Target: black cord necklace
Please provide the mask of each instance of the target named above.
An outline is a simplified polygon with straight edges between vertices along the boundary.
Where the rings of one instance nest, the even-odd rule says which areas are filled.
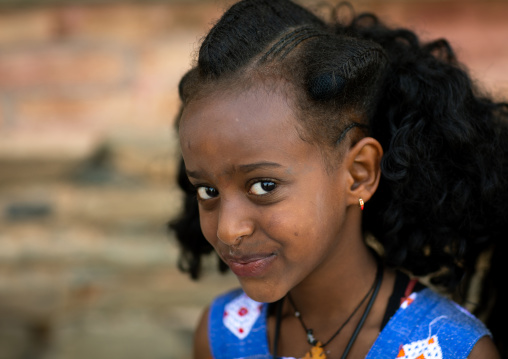
[[[312,350],[307,354],[305,358],[312,358],[312,352],[314,352],[323,359],[327,359],[322,348],[329,344],[341,331],[359,309],[372,292],[372,295],[363,314],[352,335],[341,358],[342,359],[346,358],[364,323],[371,309],[379,291],[382,282],[383,272],[381,263],[378,261],[376,277],[372,286],[357,306],[352,313],[332,336],[329,340],[322,344],[313,336],[313,330],[307,328],[289,293],[287,294],[288,299],[295,310],[295,315],[299,320],[307,334],[307,342],[313,346]],[[274,352],[273,359],[276,359],[278,342],[280,333],[280,329],[283,298],[279,303],[276,316],[276,322],[274,344]]]
[[[329,340],[319,346],[324,347],[332,341],[341,331],[348,323],[351,319],[356,313],[374,289],[376,282],[374,281],[372,286],[354,310],[341,326],[338,329],[329,339]],[[291,296],[289,292],[287,296],[289,301],[295,310],[295,315],[299,320],[307,334],[307,339],[308,343],[312,345],[317,345],[318,341],[313,335],[313,329],[307,328],[300,313],[297,309]]]

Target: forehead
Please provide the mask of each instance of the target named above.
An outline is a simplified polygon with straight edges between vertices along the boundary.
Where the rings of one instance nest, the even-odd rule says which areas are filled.
[[[188,149],[207,138],[213,137],[219,143],[224,144],[233,140],[247,137],[260,142],[276,141],[277,137],[282,135],[302,140],[300,136],[302,130],[286,97],[279,91],[271,91],[261,88],[252,88],[245,91],[236,92],[231,91],[214,93],[191,102],[184,108],[180,121],[180,137],[182,149]]]
[[[229,178],[233,175],[242,173],[242,169],[251,168],[253,164],[268,163],[277,164],[279,169],[290,173],[301,170],[309,171],[313,168],[321,167],[323,160],[321,149],[314,144],[302,139],[299,124],[284,96],[264,91],[250,91],[243,93],[215,96],[191,103],[182,113],[180,129],[180,143],[185,164],[188,171],[215,181]]]

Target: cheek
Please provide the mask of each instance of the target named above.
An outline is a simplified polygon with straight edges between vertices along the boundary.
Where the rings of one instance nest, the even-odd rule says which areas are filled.
[[[332,197],[329,193],[324,193],[319,189],[315,189],[312,195],[305,198],[299,197],[299,201],[291,201],[271,215],[265,226],[266,230],[272,238],[281,238],[287,242],[288,246],[287,250],[291,252],[296,251],[304,251],[309,250],[309,253],[326,247],[335,240],[342,224],[343,213],[341,213],[339,204],[335,203],[337,199]]]
[[[286,250],[290,250],[295,247],[310,247],[310,243],[319,235],[315,221],[316,217],[311,216],[316,212],[308,210],[308,207],[298,206],[290,204],[281,208],[277,211],[272,212],[269,216],[264,217],[269,219],[261,226],[269,236],[277,241],[283,242],[282,244],[287,247]]]
[[[273,240],[277,242],[281,249],[279,254],[283,260],[286,279],[290,281],[298,281],[302,280],[306,273],[310,273],[320,262],[327,252],[330,247],[330,243],[334,241],[331,237],[325,238],[326,233],[322,230],[322,223],[315,222],[309,215],[305,216],[295,215],[294,206],[292,211],[281,213],[271,216],[270,220],[266,225],[266,234]],[[310,214],[310,212],[306,212],[303,214]]]
[[[200,224],[202,232],[206,240],[215,247],[217,240],[217,222],[215,216],[211,213],[204,211],[200,207],[199,214]]]

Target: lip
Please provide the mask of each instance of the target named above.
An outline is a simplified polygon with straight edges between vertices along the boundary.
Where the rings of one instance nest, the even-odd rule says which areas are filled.
[[[257,277],[261,276],[265,273],[276,258],[276,255],[273,253],[268,253],[264,254],[260,254],[241,256],[225,256],[224,258],[226,262],[235,275],[239,277]]]

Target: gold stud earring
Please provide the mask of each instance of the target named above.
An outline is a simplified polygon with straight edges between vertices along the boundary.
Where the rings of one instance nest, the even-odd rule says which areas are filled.
[[[362,198],[359,198],[359,206],[362,211],[363,211],[364,207],[364,202]]]

